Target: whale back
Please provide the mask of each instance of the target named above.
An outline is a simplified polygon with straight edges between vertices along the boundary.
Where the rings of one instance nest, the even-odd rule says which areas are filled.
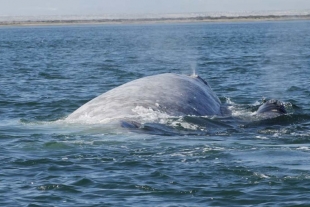
[[[163,74],[145,77],[129,82],[104,93],[85,104],[68,116],[66,120],[75,122],[86,121],[94,123],[107,122],[114,120],[120,120],[125,119],[134,120],[138,119],[140,115],[144,113],[155,112],[169,116],[183,116],[192,115],[196,116],[217,115],[221,115],[221,102],[212,90],[207,82],[202,79],[198,76],[190,76],[167,73],[168,74]]]

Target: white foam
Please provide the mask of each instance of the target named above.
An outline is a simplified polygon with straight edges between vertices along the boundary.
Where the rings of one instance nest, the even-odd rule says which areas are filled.
[[[310,149],[309,147],[305,146],[300,146],[302,147],[298,147],[297,150],[309,151]]]
[[[173,117],[168,115],[168,114],[158,111],[154,110],[151,108],[146,108],[142,106],[137,106],[131,110],[138,115],[130,117],[132,118],[140,120],[141,120],[142,123],[151,122],[161,123],[165,124],[167,119],[171,118]],[[155,105],[157,104],[159,107],[159,104],[157,103],[155,103]]]
[[[269,176],[262,173],[256,173],[255,171],[254,175],[259,177],[260,178],[270,179],[270,177]]]
[[[175,127],[181,127],[185,129],[196,130],[200,129],[199,128],[199,126],[191,123],[183,122],[185,121],[181,118],[178,120],[174,121],[170,123],[168,123],[170,126]]]
[[[264,139],[262,140],[270,139],[264,136],[255,136],[255,138],[260,139]]]

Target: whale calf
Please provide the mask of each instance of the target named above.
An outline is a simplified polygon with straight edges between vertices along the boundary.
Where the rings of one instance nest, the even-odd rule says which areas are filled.
[[[270,117],[270,118],[285,114],[287,113],[287,112],[282,102],[279,101],[274,99],[271,99],[262,104],[258,109],[256,113],[257,114],[265,116]]]
[[[106,92],[88,102],[69,115],[65,120],[69,122],[96,123],[109,123],[119,121],[123,127],[139,127],[140,122],[148,122],[144,118],[148,115],[152,121],[155,115],[171,117],[190,116],[225,116],[230,114],[229,110],[221,104],[221,102],[208,83],[198,76],[194,75],[190,76],[170,73],[165,73],[141,78],[124,84]],[[286,113],[284,107],[277,101],[269,101],[264,104],[258,109],[257,114],[269,115],[282,114]]]

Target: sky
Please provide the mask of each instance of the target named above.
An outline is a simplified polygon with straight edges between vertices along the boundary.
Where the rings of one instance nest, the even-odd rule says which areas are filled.
[[[95,15],[118,14],[146,14],[151,13],[156,14],[179,13],[206,12],[233,12],[277,10],[310,10],[310,0],[0,0],[0,16],[27,16],[50,15]]]

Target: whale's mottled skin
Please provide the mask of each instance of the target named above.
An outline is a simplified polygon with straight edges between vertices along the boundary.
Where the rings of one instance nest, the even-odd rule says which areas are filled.
[[[133,120],[135,121],[142,109],[145,110],[158,112],[172,116],[180,116],[193,115],[197,116],[216,115],[221,116],[223,114],[220,100],[212,90],[207,82],[202,79],[198,76],[191,76],[166,73],[142,78],[129,82],[104,93],[80,107],[66,118],[67,121],[78,122],[87,120],[88,122],[97,123],[107,122],[111,120]]]

